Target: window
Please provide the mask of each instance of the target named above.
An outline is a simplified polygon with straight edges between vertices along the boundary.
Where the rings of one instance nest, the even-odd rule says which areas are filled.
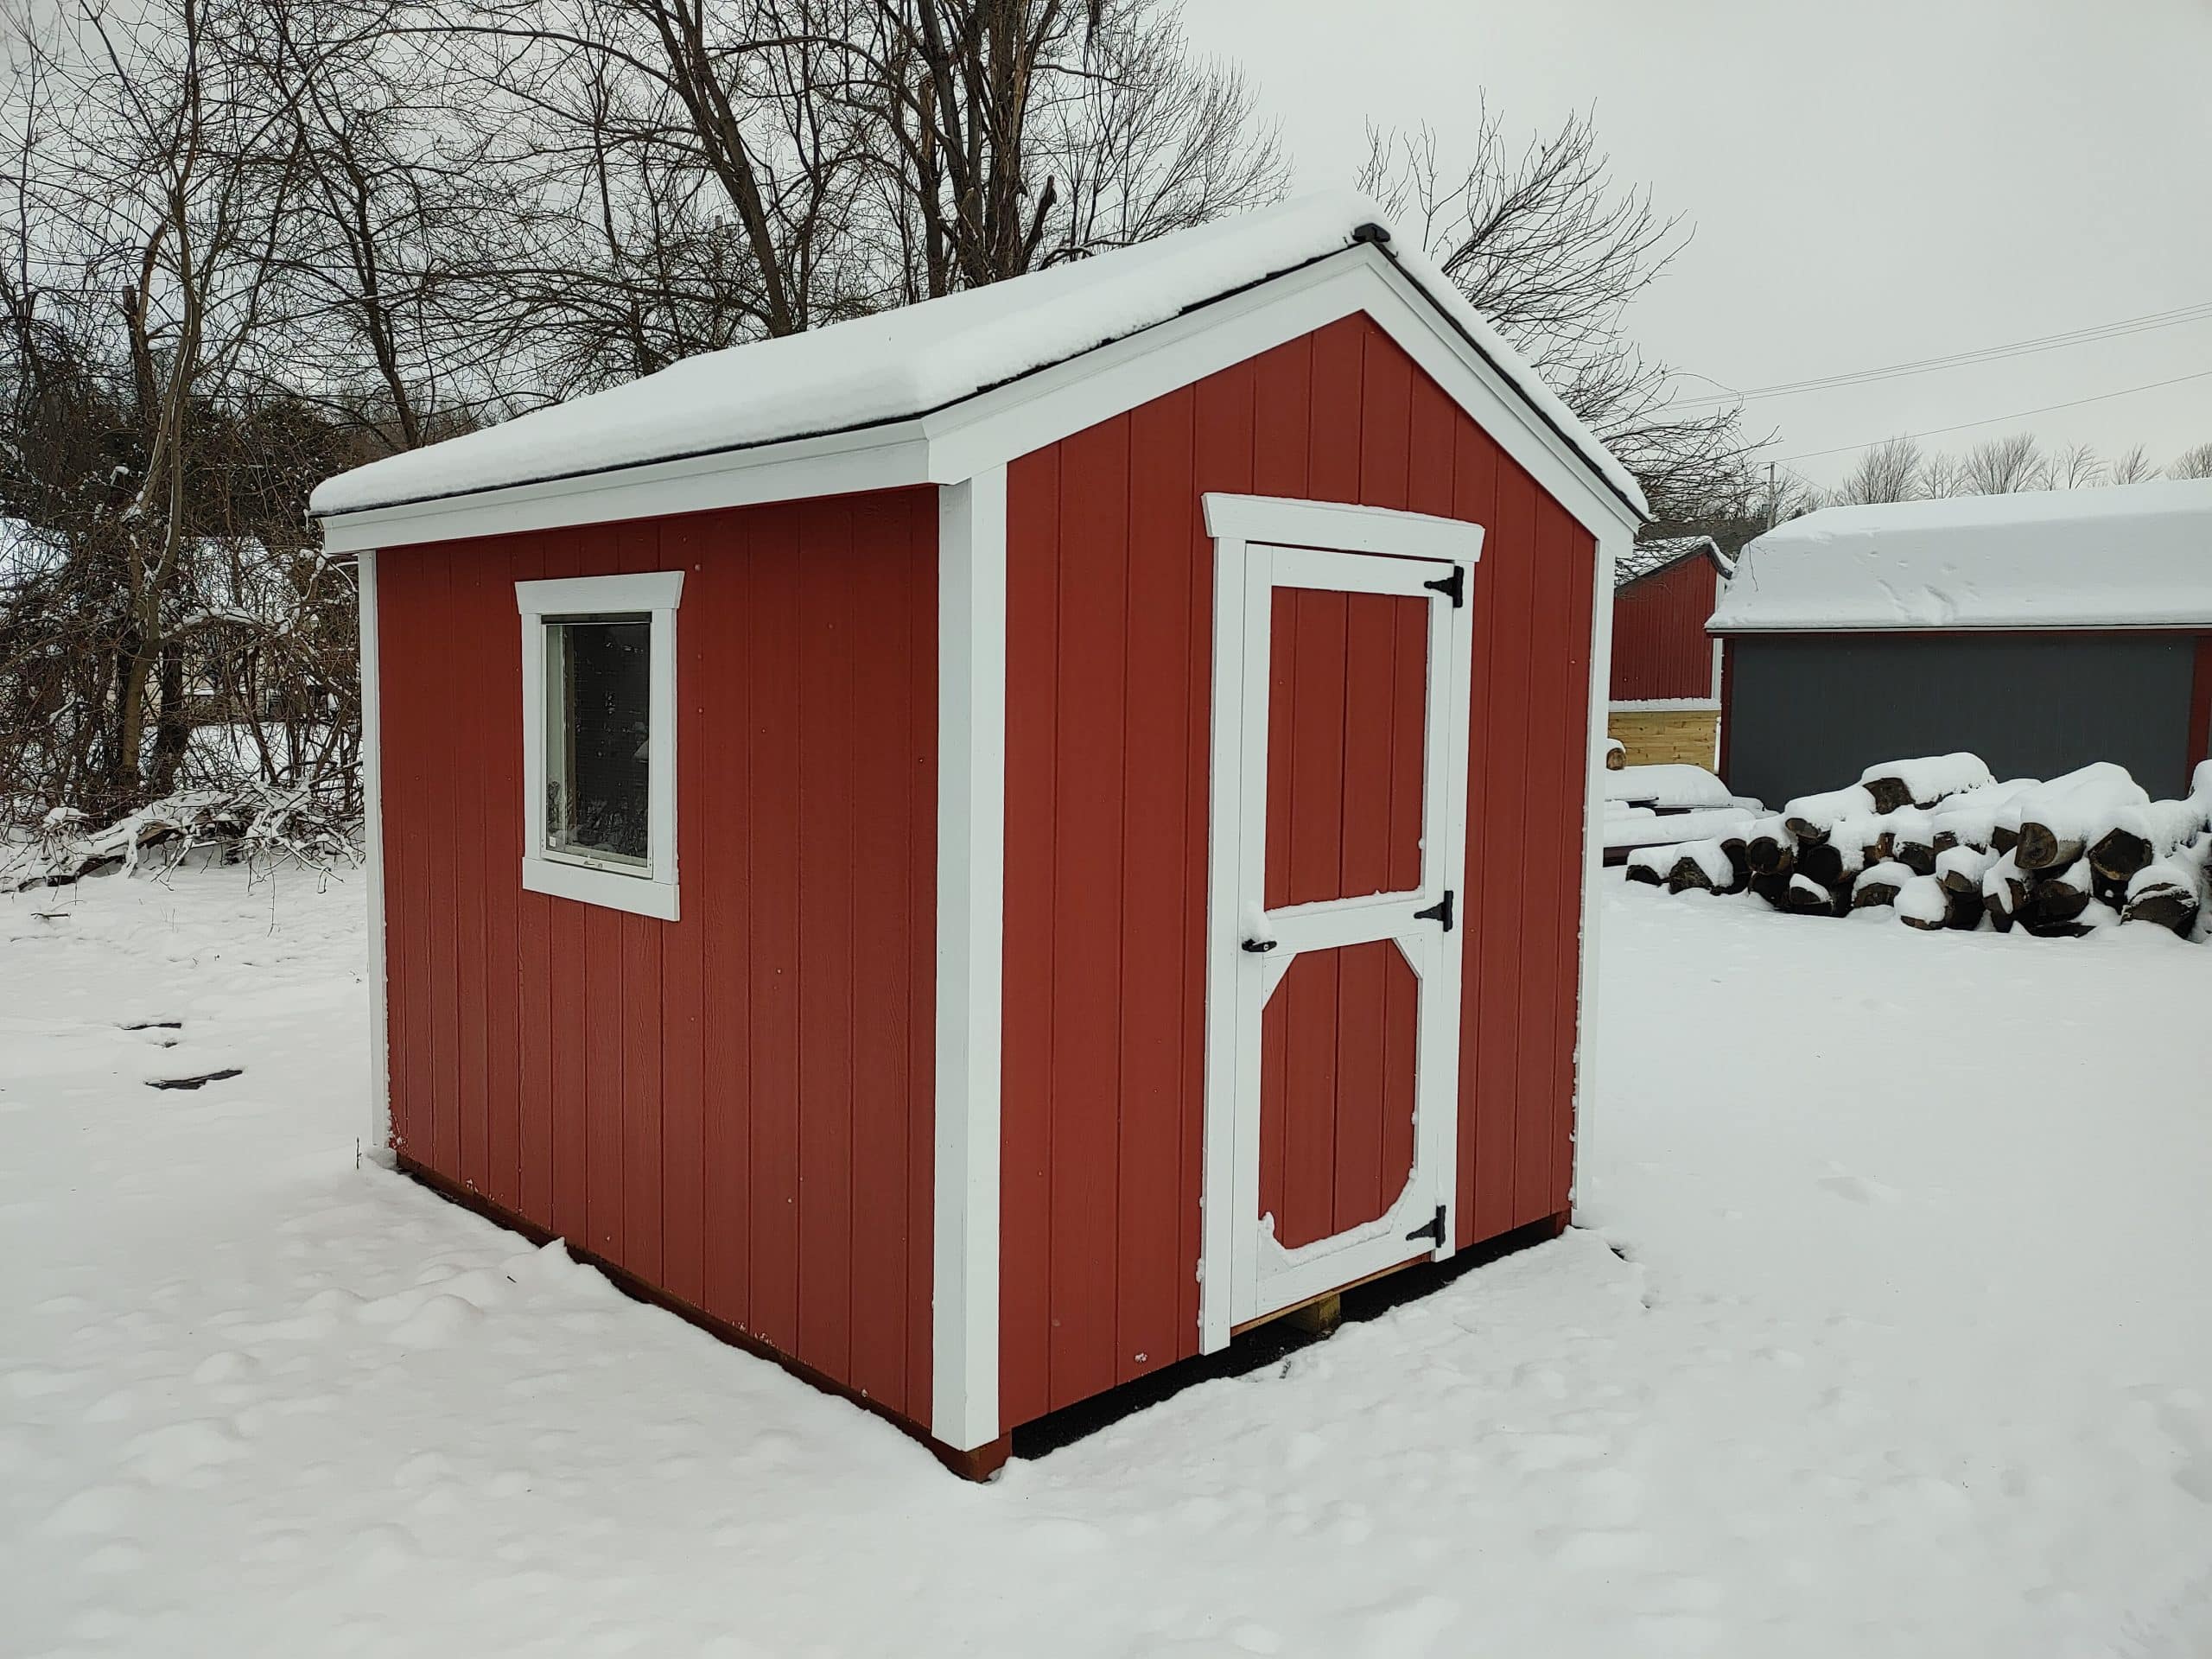
[[[675,859],[675,614],[682,588],[682,572],[518,582],[524,678],[525,827],[522,880],[526,889],[672,920],[677,914]]]

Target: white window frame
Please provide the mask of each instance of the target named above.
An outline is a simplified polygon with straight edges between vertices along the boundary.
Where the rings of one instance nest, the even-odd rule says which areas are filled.
[[[516,582],[516,596],[521,622],[524,834],[520,879],[526,890],[669,921],[679,918],[676,824],[676,615],[682,592],[683,570]],[[547,748],[546,666],[550,622],[571,618],[635,614],[649,616],[648,861],[640,870],[620,868],[550,847],[546,818]]]

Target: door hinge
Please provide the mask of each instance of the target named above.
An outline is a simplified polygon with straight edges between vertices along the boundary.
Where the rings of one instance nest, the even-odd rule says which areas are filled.
[[[1406,1236],[1408,1242],[1429,1238],[1436,1248],[1441,1249],[1446,1242],[1446,1207],[1440,1204],[1436,1206],[1433,1220],[1408,1232]]]
[[[1436,905],[1414,912],[1414,919],[1439,921],[1444,931],[1451,931],[1454,925],[1454,891],[1446,889]]]
[[[1456,610],[1465,605],[1465,567],[1454,564],[1449,575],[1424,582],[1423,587],[1446,595]]]

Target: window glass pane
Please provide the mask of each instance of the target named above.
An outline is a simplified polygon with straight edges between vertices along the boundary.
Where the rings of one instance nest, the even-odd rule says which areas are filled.
[[[552,621],[546,624],[548,847],[610,862],[647,868],[650,856],[649,822],[651,619],[641,616]]]

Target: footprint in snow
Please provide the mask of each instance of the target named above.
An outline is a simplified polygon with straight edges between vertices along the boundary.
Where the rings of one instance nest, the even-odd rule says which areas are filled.
[[[1904,1195],[1898,1189],[1846,1172],[1839,1172],[1819,1179],[1818,1185],[1838,1196],[1859,1204],[1871,1205],[1890,1205],[1901,1202]]]
[[[450,1345],[484,1318],[480,1311],[462,1298],[442,1294],[427,1300],[418,1310],[388,1332],[387,1340],[396,1344],[415,1348],[438,1348]]]

